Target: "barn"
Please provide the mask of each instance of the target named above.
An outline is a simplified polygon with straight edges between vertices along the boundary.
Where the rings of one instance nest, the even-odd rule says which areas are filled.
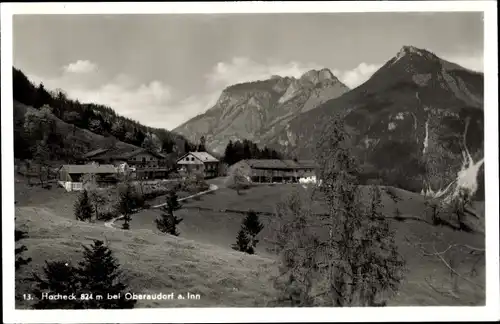
[[[116,168],[112,165],[107,165],[87,164],[85,165],[64,165],[60,167],[58,174],[58,181],[60,185],[64,187],[68,191],[78,191],[83,190],[83,186],[82,177],[85,175],[95,175],[95,179],[98,184],[113,182],[116,182],[116,176],[117,172]]]
[[[275,182],[299,182],[300,179],[311,177],[316,175],[317,166],[315,162],[310,160],[291,160],[269,159],[245,159],[234,164],[231,168],[238,168],[242,170],[245,175],[249,176],[252,182],[274,183]]]

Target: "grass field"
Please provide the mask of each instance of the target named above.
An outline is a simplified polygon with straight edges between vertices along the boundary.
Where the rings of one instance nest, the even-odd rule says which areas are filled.
[[[34,259],[20,276],[35,271],[39,272],[45,260],[63,260],[73,262],[81,258],[82,252],[81,244],[90,244],[93,239],[106,240],[120,262],[130,282],[130,293],[187,293],[200,294],[202,299],[194,301],[139,301],[137,307],[160,307],[183,306],[193,307],[228,306],[264,306],[267,300],[272,297],[272,292],[269,288],[268,278],[272,271],[273,260],[258,256],[245,256],[238,252],[224,250],[181,238],[156,235],[147,230],[124,231],[111,229],[95,224],[88,224],[67,219],[56,215],[48,208],[18,207],[16,211],[18,226],[27,228],[30,237],[23,242],[28,248],[26,255]],[[30,284],[16,287],[18,292],[30,292]]]
[[[183,220],[179,226],[180,238],[173,237],[158,233],[153,222],[161,211],[153,209],[145,210],[133,215],[130,231],[106,228],[100,224],[89,224],[75,221],[67,215],[71,195],[63,191],[58,198],[58,189],[47,190],[34,187],[26,189],[23,197],[22,190],[15,190],[18,203],[16,210],[17,223],[27,228],[31,237],[24,242],[30,250],[26,253],[34,259],[30,267],[39,270],[45,260],[67,259],[72,260],[81,254],[81,244],[89,244],[92,239],[107,239],[131,279],[131,291],[139,293],[177,293],[188,292],[201,294],[201,300],[188,302],[180,305],[168,300],[157,304],[141,301],[137,307],[204,306],[263,306],[275,296],[269,277],[276,271],[275,257],[265,250],[270,246],[265,239],[270,236],[269,222],[272,216],[260,216],[265,227],[261,235],[256,255],[252,256],[242,254],[231,249],[244,214],[197,210],[197,207],[220,209],[251,209],[268,212],[273,210],[274,204],[288,194],[294,187],[283,185],[253,187],[239,196],[234,191],[223,188],[196,200],[190,200],[183,203],[187,207],[176,212]],[[390,301],[389,305],[484,305],[484,291],[473,284],[460,279],[460,291],[454,295],[447,293],[451,284],[450,272],[442,262],[435,257],[422,255],[415,244],[418,240],[433,242],[435,235],[441,236],[441,242],[435,245],[439,251],[452,243],[467,244],[484,249],[484,235],[458,232],[446,227],[436,227],[422,221],[407,220],[403,222],[392,221],[399,250],[408,263],[408,275],[398,294]],[[419,216],[423,208],[423,200],[421,196],[401,190],[394,190],[401,199],[397,205],[406,218]],[[457,252],[455,258],[463,263],[456,268],[463,273],[470,268],[472,260],[468,259],[466,252]],[[484,261],[478,265],[478,276],[469,280],[484,286]],[[388,196],[383,194],[386,211],[391,211],[397,206]],[[18,289],[30,289],[22,286]]]

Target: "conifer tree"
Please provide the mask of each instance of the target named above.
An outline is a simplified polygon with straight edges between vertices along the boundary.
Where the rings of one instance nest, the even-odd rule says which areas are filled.
[[[394,236],[394,231],[390,229],[389,222],[381,212],[382,207],[379,187],[371,186],[371,201],[367,216],[364,220],[361,230],[361,245],[359,248],[359,262],[354,268],[357,274],[353,278],[354,287],[359,288],[359,303],[363,306],[385,306],[385,300],[381,300],[381,295],[387,291],[396,291],[403,277],[405,268],[405,262],[398,252]]]
[[[74,207],[74,211],[76,219],[82,221],[90,221],[92,217],[93,212],[94,212],[87,190],[84,190],[80,195],[75,203]]]
[[[177,194],[175,190],[170,190],[167,197],[167,205],[170,210],[175,211],[180,209],[181,208],[181,204],[179,203]]]
[[[177,236],[180,234],[177,230],[177,225],[184,219],[175,217],[174,211],[175,211],[181,208],[181,206],[178,201],[177,195],[175,191],[171,190],[168,195],[166,205],[162,209],[162,215],[157,219],[155,221],[157,227],[162,233],[166,233],[172,235]]]
[[[236,250],[237,251],[244,252],[249,254],[253,254],[253,249],[250,244],[250,239],[247,235],[247,234],[243,228],[241,228],[238,233],[236,239],[236,243],[232,245],[232,249]]]
[[[177,226],[183,219],[175,216],[172,209],[168,206],[164,206],[162,209],[162,213],[160,218],[155,219],[156,226],[160,232],[176,236],[180,234],[177,230]]]
[[[245,218],[242,222],[240,230],[237,235],[236,240],[236,244],[233,245],[233,249],[250,254],[254,254],[256,246],[258,242],[256,237],[264,227],[260,221],[257,214],[253,211],[249,211]]]
[[[46,262],[44,269],[43,267],[44,279],[35,273],[33,275],[33,280],[35,284],[33,291],[37,300],[33,306],[36,309],[83,309],[84,305],[80,302],[81,284],[77,275],[76,269],[71,265],[64,261]],[[55,295],[59,294],[63,296],[73,296],[77,297],[73,300],[58,298],[60,299],[52,299],[44,298],[44,293],[50,295]]]
[[[320,165],[319,174],[320,183],[319,187],[328,209],[327,215],[315,219],[316,224],[329,231],[324,237],[304,233],[304,219],[293,217],[289,220],[281,219],[285,224],[280,225],[278,251],[281,259],[280,274],[293,274],[295,285],[299,282],[300,294],[294,294],[295,298],[300,297],[291,305],[307,305],[340,307],[353,306],[384,306],[387,292],[395,292],[400,284],[404,271],[404,261],[398,253],[387,219],[381,213],[380,191],[373,190],[371,203],[365,208],[364,195],[358,185],[358,167],[350,152],[347,134],[344,129],[342,118],[335,118],[326,126],[318,143],[316,161]],[[290,210],[300,210],[303,203],[297,200],[291,202]],[[286,248],[287,244],[298,241],[302,243]],[[282,287],[281,292],[286,295],[288,291]]]
[[[125,295],[127,287],[122,278],[123,274],[117,260],[113,255],[112,251],[99,240],[95,240],[90,247],[84,246],[84,259],[79,264],[77,271],[78,276],[81,283],[81,292],[85,296],[81,302],[86,309],[122,309],[133,308],[137,300],[126,300]],[[107,295],[116,296],[120,295],[120,299],[108,299]],[[104,296],[101,300],[95,297],[99,295]]]
[[[256,239],[256,236],[261,232],[264,227],[262,223],[260,221],[258,216],[255,212],[251,210],[247,214],[244,220],[243,221],[242,226],[243,230],[247,233],[250,239],[250,244],[252,248],[255,248],[259,240]]]
[[[119,200],[116,209],[117,213],[123,216],[124,224],[123,222],[122,228],[127,230],[131,228],[130,227],[131,216],[134,211],[137,207],[136,195],[132,186],[127,182],[121,192],[120,191]]]

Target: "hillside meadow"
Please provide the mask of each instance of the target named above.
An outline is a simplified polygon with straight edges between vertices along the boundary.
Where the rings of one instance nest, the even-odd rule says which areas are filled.
[[[260,215],[261,220],[265,226],[260,235],[256,255],[246,255],[231,249],[241,222],[245,215],[241,212],[222,212],[217,210],[228,209],[245,211],[251,209],[260,212],[270,212],[275,204],[296,188],[286,185],[254,186],[240,195],[230,189],[222,188],[213,193],[183,202],[183,209],[176,212],[183,220],[178,227],[181,236],[173,237],[159,233],[154,224],[154,220],[161,212],[157,209],[147,209],[133,215],[130,231],[104,227],[102,223],[82,223],[67,217],[70,209],[63,201],[71,195],[57,189],[45,190],[53,195],[52,200],[41,198],[37,201],[19,200],[16,209],[16,224],[28,230],[29,237],[24,243],[28,248],[26,255],[34,258],[29,270],[39,271],[46,260],[75,260],[82,255],[82,244],[90,244],[92,239],[106,240],[121,263],[130,282],[130,291],[138,293],[197,293],[202,297],[196,301],[140,301],[136,307],[191,307],[232,306],[249,307],[270,305],[277,293],[272,286],[272,278],[277,272],[277,257],[267,250],[272,246],[268,240],[272,235],[272,215]],[[384,209],[389,216],[396,207],[401,209],[403,220],[399,221],[391,220],[391,226],[396,230],[396,241],[400,252],[407,261],[408,272],[399,292],[390,300],[389,305],[409,306],[413,305],[483,305],[485,300],[484,289],[484,259],[476,265],[477,275],[458,280],[460,289],[458,293],[449,293],[454,281],[449,269],[436,256],[424,256],[417,245],[421,241],[442,251],[450,244],[466,244],[484,249],[484,235],[458,232],[446,227],[435,227],[423,219],[417,220],[424,208],[422,196],[401,190],[395,189],[391,192],[401,198],[396,204],[387,194],[383,194]],[[469,256],[467,252],[459,250],[445,257],[460,261],[456,268],[461,273],[469,272],[475,259]],[[320,235],[324,235],[324,227],[319,220],[317,226]],[[17,291],[28,291],[30,286],[21,284]]]

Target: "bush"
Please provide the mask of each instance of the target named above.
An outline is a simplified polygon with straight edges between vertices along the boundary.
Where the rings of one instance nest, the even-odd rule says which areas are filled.
[[[196,174],[197,175],[192,175],[188,177],[182,182],[181,186],[181,190],[193,194],[200,192],[205,191],[209,189],[209,185],[208,185],[203,177],[203,176]]]
[[[107,221],[111,220],[116,217],[118,217],[118,214],[116,212],[110,211],[104,211],[106,212],[101,212],[99,215],[99,220],[102,220]]]

